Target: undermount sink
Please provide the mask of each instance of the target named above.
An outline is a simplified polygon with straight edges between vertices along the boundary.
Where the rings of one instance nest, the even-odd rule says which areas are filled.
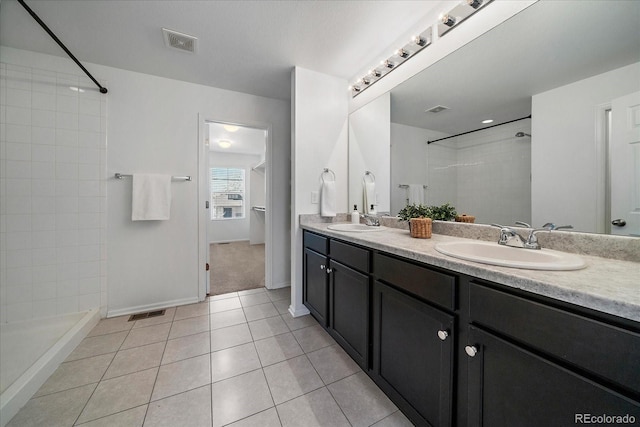
[[[440,253],[457,258],[487,264],[515,268],[539,270],[578,270],[586,267],[584,261],[577,255],[546,249],[535,250],[509,247],[490,242],[473,241],[465,242],[461,241],[436,244],[435,249]]]
[[[327,227],[330,230],[348,232],[369,232],[380,231],[385,228],[381,226],[369,226],[364,224],[342,223],[340,224],[332,224]]]

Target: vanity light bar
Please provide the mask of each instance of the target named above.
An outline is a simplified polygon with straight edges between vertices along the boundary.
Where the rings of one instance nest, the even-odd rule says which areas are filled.
[[[432,43],[432,33],[434,30],[432,26],[420,34],[413,37],[410,42],[396,50],[393,55],[386,59],[381,61],[380,65],[369,71],[367,75],[361,78],[349,87],[352,97],[356,96],[411,58]],[[463,0],[460,4],[447,13],[440,16],[436,30],[439,38],[443,35],[482,8],[494,0]]]
[[[492,1],[493,0],[464,0],[463,2],[447,13],[442,14],[440,17],[440,21],[437,26],[438,37],[441,37],[449,31],[474,14]]]
[[[381,61],[379,65],[369,71],[367,75],[361,78],[352,85],[348,87],[354,97],[385,76],[414,55],[431,44],[432,36],[431,34],[432,28],[412,38],[410,42],[395,51],[393,55],[386,59]]]

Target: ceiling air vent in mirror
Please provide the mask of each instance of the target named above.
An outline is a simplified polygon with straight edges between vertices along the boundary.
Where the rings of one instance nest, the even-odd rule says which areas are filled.
[[[450,108],[442,105],[438,105],[436,106],[435,106],[425,110],[425,112],[434,113],[438,113],[442,111],[447,110]]]
[[[162,28],[165,44],[168,48],[169,47],[177,49],[187,52],[193,53],[196,51],[197,39],[196,37],[185,34],[175,31],[164,28]]]

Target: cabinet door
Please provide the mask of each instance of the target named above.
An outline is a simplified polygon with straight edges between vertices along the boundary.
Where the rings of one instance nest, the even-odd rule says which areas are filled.
[[[576,373],[557,365],[522,348],[474,327],[470,327],[469,335],[473,349],[463,347],[460,351],[467,351],[475,356],[467,356],[469,375],[469,425],[493,427],[510,426],[530,427],[584,424],[583,419],[588,416],[624,416],[628,414],[640,420],[640,403],[619,394]],[[616,422],[602,422],[597,425],[614,424]]]
[[[329,332],[353,359],[364,369],[368,370],[369,322],[369,276],[352,269],[331,259],[330,264],[330,313]]]
[[[304,254],[304,303],[321,325],[327,326],[328,302],[328,276],[326,271],[328,267],[328,261],[326,256],[317,253],[305,247]]]
[[[374,377],[380,386],[416,425],[445,426],[451,425],[452,413],[452,395],[454,328],[454,317],[377,281],[374,285],[373,308],[373,363]]]

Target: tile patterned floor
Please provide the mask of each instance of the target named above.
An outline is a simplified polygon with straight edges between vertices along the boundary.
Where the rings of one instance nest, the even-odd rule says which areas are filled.
[[[168,309],[164,316],[129,322],[127,316],[102,320],[80,344],[7,426],[11,427],[34,426],[136,427],[143,426],[257,426],[262,427],[287,426],[369,426],[384,427],[412,425],[396,407],[311,316],[292,318],[288,311],[290,288],[271,291],[262,288],[211,297],[202,303]]]

